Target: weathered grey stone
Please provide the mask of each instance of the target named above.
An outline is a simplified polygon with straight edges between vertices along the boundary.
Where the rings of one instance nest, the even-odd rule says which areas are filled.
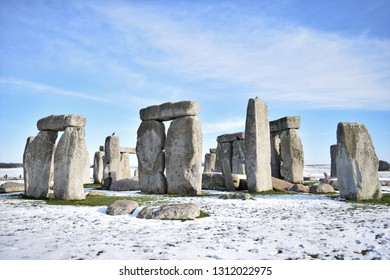
[[[195,204],[191,203],[183,203],[181,204],[173,204],[165,205],[158,207],[146,207],[141,210],[137,216],[137,218],[152,219],[178,220],[189,219],[194,219],[200,216],[200,211],[199,207]]]
[[[138,179],[134,178],[128,178],[122,179],[112,183],[110,187],[110,191],[130,191],[139,190],[140,188]]]
[[[336,165],[337,151],[337,145],[331,145],[330,147],[331,165],[331,172],[330,176],[333,177],[337,177],[337,169]]]
[[[247,111],[245,132],[246,150],[246,170],[248,185],[248,191],[257,192],[272,190],[271,169],[270,139],[270,135],[268,117],[268,109],[267,104],[256,97],[256,99],[250,99],[248,103]]]
[[[271,155],[271,173],[272,177],[278,178],[282,178],[280,172],[281,161],[280,142],[281,142],[279,133],[271,133],[270,135]]]
[[[222,160],[222,173],[223,175],[226,188],[227,191],[234,191],[235,189],[235,187],[233,181],[230,164],[229,163],[227,159],[226,158]]]
[[[27,188],[29,185],[29,178],[26,167],[26,159],[27,153],[26,154],[27,149],[27,146],[34,140],[35,136],[31,136],[27,138],[25,147],[23,157],[23,171],[24,185],[25,187],[24,192],[26,196],[27,194]],[[54,169],[54,164],[53,167]],[[53,156],[52,158],[54,158]],[[50,175],[48,176],[50,177]],[[50,178],[49,179],[50,182]]]
[[[387,162],[383,160],[379,160],[378,172],[379,171],[389,171],[390,169],[390,163]]]
[[[25,190],[27,196],[34,198],[46,198],[49,192],[50,174],[56,141],[58,133],[57,131],[42,131],[34,138],[28,138],[26,146],[24,156]]]
[[[288,129],[290,130],[285,130],[280,133],[280,154],[282,163],[280,169],[281,177],[285,180],[294,183],[299,183],[303,182],[304,157],[303,150],[303,146],[300,137],[295,129]]]
[[[299,129],[300,127],[300,117],[298,116],[286,116],[288,117],[284,117],[277,120],[271,121],[269,123],[270,131],[271,133],[289,129]]]
[[[225,190],[225,186],[223,176],[221,172],[208,172],[202,174],[202,189],[217,190]]]
[[[139,205],[137,202],[129,200],[118,200],[113,203],[107,208],[106,213],[109,215],[127,215],[132,213],[135,209],[139,207]]]
[[[232,156],[231,163],[232,173],[237,174],[245,174],[245,153],[246,155],[245,148],[245,140],[238,140],[233,142],[232,143]]]
[[[89,155],[87,149],[86,152],[87,153],[84,167],[83,180],[83,184],[90,184],[91,182],[91,173],[89,161]]]
[[[215,148],[211,148],[209,149],[210,153],[217,153],[217,149]]]
[[[94,190],[90,190],[92,191],[89,191],[88,195],[93,196],[108,196],[108,193],[103,191]]]
[[[119,152],[122,153],[132,154],[136,154],[136,149],[132,147],[120,147],[120,148]]]
[[[107,181],[106,179],[111,176],[111,183],[121,179],[120,168],[121,161],[120,156],[120,141],[118,136],[108,136],[105,140],[105,153],[103,161],[103,180]]]
[[[103,163],[104,151],[97,151],[94,156],[93,173],[93,177],[94,183],[101,183],[103,178]]]
[[[301,192],[308,193],[310,192],[310,188],[308,186],[301,184],[295,184],[291,186],[286,190],[294,192]]]
[[[329,181],[329,183],[334,189],[335,190],[339,190],[338,181],[337,179],[333,179]]]
[[[218,172],[222,172],[222,163],[223,159],[227,159],[230,162],[232,158],[232,142],[220,142],[222,143],[218,143],[217,147],[216,156],[216,160],[215,171]]]
[[[105,148],[105,146],[99,146],[99,151],[104,152]]]
[[[180,102],[172,103],[170,102],[159,105],[151,106],[140,110],[140,117],[142,121],[152,120],[163,121],[173,120],[177,118],[185,117],[190,116],[197,116],[200,110],[200,106],[197,102],[193,101],[184,101]]]
[[[308,192],[315,194],[331,193],[335,192],[334,188],[329,184],[325,183],[318,183],[320,184],[315,184],[310,186],[310,191]]]
[[[381,185],[378,176],[378,159],[370,136],[366,128],[363,124],[351,123],[339,123],[337,129],[337,139],[338,151],[336,164],[337,170],[337,176],[339,187],[340,197],[353,200],[378,199],[382,198]]]
[[[57,146],[54,158],[54,194],[55,198],[65,200],[80,200],[85,199],[84,187],[83,186],[85,165],[88,160],[88,154],[85,142],[85,132],[84,128],[78,127],[67,127],[60,139]]]
[[[124,179],[122,178],[127,178],[131,177],[131,171],[129,157],[129,153],[120,153],[119,173],[119,175],[117,178],[117,180]]]
[[[52,115],[38,120],[37,124],[38,130],[43,131],[48,130],[59,131],[63,131],[68,127],[85,127],[86,123],[86,118],[82,116],[76,115]]]
[[[245,133],[243,132],[237,132],[239,133],[227,134],[221,135],[217,137],[217,141],[218,143],[231,142],[238,140],[244,140],[245,138]]]
[[[272,177],[272,186],[274,190],[279,191],[287,191],[289,187],[293,186],[292,185],[292,183],[278,178]]]
[[[138,161],[138,171],[139,183],[141,191],[147,193],[167,193],[167,183],[165,175],[163,174],[165,166],[165,160],[164,149],[166,140],[165,131],[165,127],[162,122],[154,121],[143,121],[140,126],[137,132],[137,144],[136,149]]]
[[[11,182],[6,182],[0,186],[0,193],[5,193],[20,192],[24,192],[24,185],[23,183]]]
[[[254,198],[248,193],[236,192],[234,193],[230,193],[222,194],[217,198],[224,199],[234,199],[249,200]]]
[[[171,124],[168,130],[165,150],[166,156],[166,173],[168,185],[168,193],[175,194],[201,194],[202,166],[202,134],[201,125],[198,117],[184,117],[174,120]]]
[[[216,154],[214,153],[206,153],[205,155],[205,159],[203,172],[214,172],[215,168],[216,160]]]

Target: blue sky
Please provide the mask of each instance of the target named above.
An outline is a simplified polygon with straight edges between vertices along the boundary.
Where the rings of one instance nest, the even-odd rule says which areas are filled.
[[[329,146],[336,143],[336,130],[338,122],[351,121],[365,124],[370,132],[379,158],[390,161],[390,0],[310,0],[176,1],[68,1],[0,0],[0,162],[21,162],[26,139],[38,133],[36,123],[38,119],[53,114],[79,114],[87,117],[86,139],[91,161],[95,151],[104,143],[105,137],[115,132],[120,138],[122,146],[135,147],[137,129],[140,123],[139,109],[169,101],[196,100],[202,107],[200,114],[203,130],[203,153],[216,146],[216,137],[221,134],[243,131],[248,100],[257,96],[268,103],[270,120],[290,115],[301,115],[301,127],[299,132],[303,142],[306,163],[330,163]]]

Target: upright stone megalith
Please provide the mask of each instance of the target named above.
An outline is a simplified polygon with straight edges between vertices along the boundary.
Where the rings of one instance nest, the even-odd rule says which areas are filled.
[[[102,181],[103,177],[103,164],[104,152],[104,148],[100,150],[96,152],[95,152],[94,156],[93,171],[93,179],[94,183],[98,183],[99,185]]]
[[[105,140],[105,153],[103,163],[103,180],[106,180],[110,175],[112,180],[111,183],[115,182],[119,179],[121,179],[119,175],[120,161],[120,146],[119,137],[117,136],[108,136]]]
[[[84,178],[84,174],[86,163],[88,160],[88,154],[85,142],[85,131],[83,127],[67,127],[59,141],[56,150],[54,160],[54,195],[56,199],[67,200],[80,200],[85,199],[84,186],[83,188]]]
[[[165,131],[165,126],[162,122],[153,120],[143,121],[137,131],[137,141],[136,152],[138,160],[138,169],[139,185],[142,192],[149,193],[161,193],[163,194],[167,192],[167,182],[164,174],[165,162],[165,158],[164,149],[166,140]]]
[[[49,192],[50,176],[50,172],[55,148],[55,144],[58,133],[57,131],[41,131],[35,138],[31,137],[28,138],[24,154],[24,163],[25,185],[25,193],[28,197],[37,198],[46,198]]]
[[[268,105],[257,97],[254,99],[250,99],[248,103],[245,130],[246,164],[246,169],[248,188],[249,191],[258,192],[272,190],[271,170],[270,137],[270,132],[268,118]]]
[[[202,134],[200,121],[197,116],[177,118],[172,122],[168,130],[165,150],[166,154],[166,170],[168,186],[168,193],[177,194],[201,194],[202,166],[201,167],[202,148]]]
[[[339,123],[337,129],[337,148],[338,146],[336,165],[340,196],[342,198],[353,200],[380,199],[382,197],[381,186],[378,176],[378,159],[370,136],[367,129],[363,124],[351,123]]]
[[[300,138],[296,129],[290,129],[284,130],[280,133],[280,152],[281,160],[280,173],[282,178],[287,181],[294,183],[298,183],[303,182],[304,157],[303,152],[303,146]]]
[[[330,147],[331,165],[331,172],[330,176],[333,177],[337,177],[337,166],[336,168],[337,152],[338,148],[337,144],[335,145],[331,145]]]

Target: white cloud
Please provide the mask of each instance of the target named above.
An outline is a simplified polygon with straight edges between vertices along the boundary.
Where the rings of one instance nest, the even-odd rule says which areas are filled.
[[[232,133],[242,131],[246,130],[245,129],[245,118],[231,118],[233,119],[222,120],[224,121],[210,122],[203,122],[202,127],[203,134],[207,135],[208,134],[215,134]]]

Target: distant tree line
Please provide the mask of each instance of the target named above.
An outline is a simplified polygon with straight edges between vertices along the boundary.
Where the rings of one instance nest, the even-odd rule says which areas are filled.
[[[0,162],[0,168],[14,168],[23,167],[23,164],[21,163],[4,163]]]

